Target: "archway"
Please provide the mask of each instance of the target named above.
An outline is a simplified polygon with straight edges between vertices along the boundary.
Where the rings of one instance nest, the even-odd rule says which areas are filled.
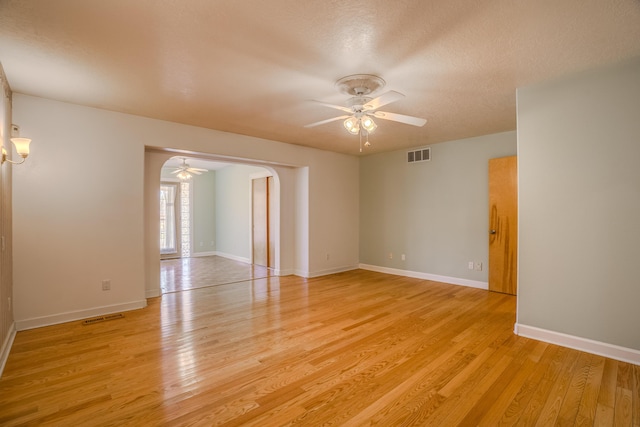
[[[275,259],[273,273],[275,275],[290,274],[294,271],[293,265],[282,268],[284,264],[293,264],[293,252],[291,248],[287,250],[287,255],[283,257],[282,252],[282,238],[283,230],[281,226],[283,212],[282,189],[280,173],[290,174],[288,186],[295,186],[295,168],[284,166],[276,166],[245,159],[231,159],[218,157],[214,155],[148,147],[145,152],[145,281],[146,297],[155,297],[161,294],[160,284],[159,209],[159,198],[162,167],[169,158],[184,155],[205,160],[252,167],[258,167],[268,171],[274,180],[274,206],[271,213],[275,216],[274,227],[274,255]],[[288,199],[285,203],[285,216],[293,216],[294,202]],[[288,230],[284,233],[288,242],[294,242],[295,230]]]

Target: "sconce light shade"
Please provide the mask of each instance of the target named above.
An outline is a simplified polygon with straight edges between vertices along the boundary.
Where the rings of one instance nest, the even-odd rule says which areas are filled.
[[[26,158],[29,154],[29,144],[31,143],[31,139],[27,138],[15,137],[10,139],[13,143],[15,147],[16,151],[22,158]]]
[[[14,164],[20,164],[24,162],[26,158],[29,154],[29,146],[32,140],[28,138],[23,138],[19,136],[19,126],[12,124],[11,126],[12,136],[11,140],[15,147],[17,153],[23,160],[16,162],[8,159],[7,149],[2,145],[1,152],[1,159],[0,163],[8,162]]]

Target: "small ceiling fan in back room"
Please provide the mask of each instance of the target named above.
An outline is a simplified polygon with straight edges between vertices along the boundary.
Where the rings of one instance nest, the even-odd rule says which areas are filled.
[[[382,107],[405,97],[402,93],[390,90],[373,99],[370,95],[384,87],[386,82],[378,76],[366,74],[357,74],[341,78],[336,82],[336,86],[341,92],[353,96],[346,101],[346,106],[331,104],[319,101],[312,101],[321,105],[339,110],[345,114],[328,119],[305,125],[308,128],[318,126],[343,119],[343,124],[346,130],[353,135],[360,135],[360,152],[362,152],[362,137],[366,138],[364,146],[371,146],[368,137],[378,127],[373,118],[393,121],[420,127],[426,123],[426,119],[417,117],[383,111],[378,110]]]
[[[207,169],[195,168],[189,166],[186,162],[187,158],[182,158],[182,163],[175,169],[170,174],[178,174],[175,176],[181,180],[189,180],[192,176],[192,174],[199,175],[203,172],[207,172]]]

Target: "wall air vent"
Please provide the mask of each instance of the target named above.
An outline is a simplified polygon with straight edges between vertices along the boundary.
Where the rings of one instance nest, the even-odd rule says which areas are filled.
[[[431,160],[430,147],[421,148],[416,150],[408,151],[407,154],[407,163],[413,163],[429,161]]]

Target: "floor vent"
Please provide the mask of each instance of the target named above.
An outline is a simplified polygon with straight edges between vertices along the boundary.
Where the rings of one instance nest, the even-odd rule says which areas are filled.
[[[97,323],[106,321],[120,319],[125,317],[122,313],[117,313],[115,314],[111,314],[97,317],[84,320],[82,322],[83,325],[91,325]]]
[[[430,147],[429,147],[419,149],[410,151],[407,152],[407,163],[413,163],[429,161],[431,160],[430,151]]]

